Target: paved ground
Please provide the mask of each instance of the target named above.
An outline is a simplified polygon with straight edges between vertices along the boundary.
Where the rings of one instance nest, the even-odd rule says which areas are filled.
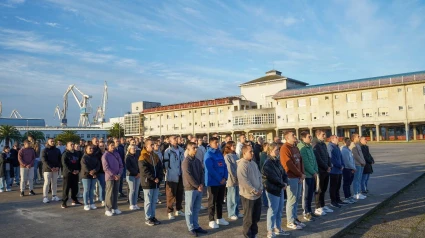
[[[347,233],[343,238],[358,237],[380,237],[384,238],[397,237],[425,237],[425,177],[424,176],[395,197],[371,215],[366,218]]]
[[[44,237],[48,236],[67,237],[187,237],[187,230],[183,216],[171,221],[166,220],[165,204],[158,205],[157,218],[163,221],[162,225],[148,228],[144,223],[144,215],[142,211],[130,212],[124,199],[119,201],[119,207],[123,212],[122,216],[106,217],[102,209],[87,212],[81,207],[71,207],[67,209],[60,209],[60,203],[42,204],[42,195],[20,197],[16,187],[14,187],[14,191],[0,194],[0,223],[1,237]],[[346,207],[313,222],[308,222],[306,228],[301,231],[291,231],[292,237],[331,237],[357,219],[365,213],[405,186],[425,172],[424,154],[425,150],[423,144],[413,143],[406,143],[392,144],[371,144],[371,151],[376,161],[374,168],[375,172],[370,178],[370,195],[367,199]],[[215,230],[208,229],[208,220],[206,211],[201,211],[200,225],[209,231],[208,237],[223,237],[227,236],[240,237],[242,220],[231,222],[231,225]],[[259,237],[266,237],[266,209],[263,210],[259,226],[260,230]],[[35,193],[41,193],[41,186],[36,186]],[[206,206],[205,197],[202,204]],[[224,211],[224,217],[228,212]],[[285,218],[282,224],[286,224]]]

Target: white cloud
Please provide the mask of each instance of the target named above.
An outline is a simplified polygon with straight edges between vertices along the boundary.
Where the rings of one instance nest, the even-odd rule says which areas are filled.
[[[18,20],[23,21],[28,23],[37,24],[38,26],[39,22],[31,20],[26,19],[18,16],[15,16]]]
[[[3,3],[0,3],[0,6],[12,8],[17,7],[15,6],[20,5],[24,3],[26,1],[24,0],[7,0]]]
[[[57,23],[49,22],[45,22],[45,24],[51,27],[57,27],[60,25]]]
[[[142,51],[145,49],[143,48],[137,47],[127,46],[126,45],[125,49],[131,51]]]

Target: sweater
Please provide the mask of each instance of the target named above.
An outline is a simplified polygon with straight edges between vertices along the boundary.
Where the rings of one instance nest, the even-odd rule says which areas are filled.
[[[138,161],[140,159],[136,157],[135,154],[127,153],[125,159],[126,175],[129,176],[137,176],[140,172]]]
[[[364,167],[366,163],[360,146],[358,142],[357,144],[351,143],[350,148],[352,150],[353,156],[355,163],[356,166],[360,166]]]
[[[139,158],[138,162],[141,179],[141,185],[143,189],[155,189],[159,188],[160,184],[163,179],[163,167],[161,162],[157,155],[153,152],[148,152],[144,147]],[[159,182],[155,183],[155,178],[158,178]]]
[[[267,153],[263,151],[264,152],[260,152],[260,162],[259,167],[261,172],[262,169],[264,164],[268,157]]]
[[[352,152],[348,147],[344,146],[342,146],[341,149],[342,158],[344,165],[346,169],[350,169],[354,170],[356,169]]]
[[[288,176],[288,178],[301,178],[304,173],[304,167],[303,163],[298,147],[295,146],[288,143],[286,143],[281,147],[280,152],[280,160],[282,165],[285,169],[286,172]]]
[[[226,183],[226,187],[231,187],[238,186],[237,173],[237,160],[239,159],[235,153],[228,153],[230,154],[226,154],[224,157],[228,172],[228,179]]]
[[[60,168],[61,166],[61,153],[59,149],[54,146],[49,146],[42,150],[41,156],[41,160],[43,164],[42,168],[43,170],[43,172],[52,172],[51,168]]]
[[[228,178],[228,172],[226,164],[223,155],[219,149],[208,148],[208,150],[204,157],[205,175],[205,185],[208,186],[220,186],[225,185],[220,183],[224,177],[225,180],[229,179]]]
[[[177,146],[177,150],[176,148],[174,148],[171,144],[170,147],[165,150],[164,155],[163,161],[164,163],[164,167],[166,171],[165,177],[165,181],[172,182],[179,182],[180,176],[182,175],[181,170],[181,164],[184,158],[184,151],[181,147]],[[176,149],[178,152],[177,154]]]
[[[31,169],[33,167],[35,159],[35,152],[33,148],[23,148],[19,150],[18,155],[18,160],[21,168],[25,168],[29,165]]]
[[[342,157],[341,151],[337,145],[331,142],[329,142],[328,147],[328,151],[331,158],[332,168],[330,172],[330,174],[342,174],[342,170],[345,166],[343,162]]]
[[[121,174],[123,167],[122,161],[119,154],[115,151],[113,152],[105,151],[105,152],[102,157],[102,163],[103,169],[105,173],[105,181],[110,181],[114,180],[114,176],[116,176],[121,175]]]
[[[301,141],[297,146],[299,148],[302,159],[304,165],[304,169],[306,177],[307,178],[312,178],[314,174],[318,174],[318,167],[315,155],[314,154],[312,146]]]
[[[280,197],[283,191],[283,187],[288,183],[288,180],[287,175],[278,158],[271,158],[267,159],[263,167],[262,172],[262,179],[264,187],[264,188],[267,192],[279,197]]]
[[[316,138],[314,138],[312,142],[313,150],[315,155],[319,170],[320,173],[327,173],[328,168],[332,167],[331,166],[331,163],[326,144],[324,141],[321,141]]]
[[[206,151],[205,147],[201,146],[198,146],[198,148],[196,152],[195,157],[196,159],[200,160],[200,161],[202,165],[203,168],[204,166],[204,158]]]
[[[78,155],[74,152],[68,151],[70,150],[65,150],[63,154],[62,155],[63,176],[67,176],[75,170],[80,171],[81,169],[81,164],[78,158]]]
[[[255,200],[259,199],[261,195],[254,194],[263,190],[263,186],[261,178],[261,174],[256,163],[253,161],[242,158],[237,161],[237,176],[239,184],[239,192],[240,196],[250,200]]]
[[[99,170],[101,166],[96,156],[92,154],[91,155],[85,154],[84,154],[81,159],[81,178],[84,179],[94,179],[92,175],[90,175],[90,171],[94,170],[96,171],[95,176]]]
[[[183,161],[182,166],[183,180],[184,190],[186,191],[190,191],[197,190],[200,185],[204,184],[204,170],[203,172],[201,161],[195,158],[188,155]]]

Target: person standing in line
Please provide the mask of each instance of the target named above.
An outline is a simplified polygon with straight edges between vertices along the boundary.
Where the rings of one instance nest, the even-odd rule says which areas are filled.
[[[261,213],[261,195],[263,190],[263,186],[261,178],[262,176],[256,163],[252,161],[254,157],[253,154],[253,148],[248,145],[243,145],[241,151],[242,158],[238,160],[237,172],[237,176],[239,184],[240,193],[242,205],[244,212],[243,225],[242,232],[244,237],[248,238],[252,238],[257,237],[258,231],[258,227],[257,223],[260,221]]]
[[[197,149],[195,157],[196,159],[200,160],[200,161],[202,165],[203,171],[204,169],[204,158],[206,151],[205,147],[203,146],[203,142],[202,138],[198,138],[197,141]],[[208,208],[204,207],[201,203],[201,210],[205,210]]]
[[[325,142],[326,138],[326,133],[321,130],[315,130],[316,137],[313,139],[312,144],[313,149],[319,169],[319,173],[316,180],[316,185],[315,206],[315,215],[322,216],[332,212],[334,211],[325,205],[325,195],[328,188],[329,182],[329,174],[331,170],[331,163],[326,144]]]
[[[202,166],[201,161],[195,157],[198,146],[193,142],[189,142],[186,147],[187,155],[185,159],[183,160],[182,165],[183,180],[185,192],[185,216],[186,222],[189,232],[190,236],[198,236],[198,233],[202,234],[206,234],[207,232],[199,226],[198,217],[201,205],[203,191],[204,177],[204,172]]]
[[[342,179],[342,173],[345,166],[342,159],[342,154],[338,144],[339,141],[337,135],[333,135],[330,137],[330,141],[328,145],[328,152],[331,158],[332,168],[330,174],[330,186],[329,190],[331,201],[331,207],[341,208],[341,205],[345,205],[349,203],[342,202],[340,196],[340,191]]]
[[[10,192],[11,190],[12,180],[14,176],[13,166],[12,165],[10,157],[10,148],[7,144],[3,149],[2,153],[0,155],[0,192],[5,192],[3,191]]]
[[[126,166],[126,176],[127,176],[126,180],[128,184],[129,189],[128,198],[129,198],[130,210],[139,210],[140,208],[137,204],[137,200],[139,192],[140,180],[141,182],[139,166],[138,162],[139,160],[140,159],[135,156],[136,152],[136,146],[134,145],[130,145],[127,150],[125,166]]]
[[[75,145],[74,143],[74,150],[77,156],[79,161],[81,162],[82,156],[83,156],[85,152],[81,150],[80,144],[76,143]],[[77,188],[78,193],[77,194],[77,198],[83,198],[83,196],[81,192],[81,187],[82,181],[81,172],[79,175],[78,190]]]
[[[239,140],[236,145],[236,149],[235,151],[238,157],[241,158],[242,154],[240,153],[242,153],[242,149],[243,145],[247,142],[246,140],[246,136],[243,134],[242,133],[239,137]]]
[[[78,154],[75,153],[74,148],[74,143],[70,141],[66,145],[66,149],[62,155],[63,177],[63,188],[62,203],[61,208],[67,208],[67,203],[69,196],[69,189],[71,192],[72,206],[82,205],[82,203],[78,201],[77,195],[78,191],[78,187],[79,175],[81,168],[81,164],[78,158]]]
[[[30,142],[27,140],[24,141],[24,147],[18,151],[18,159],[20,166],[20,175],[21,179],[20,184],[20,189],[21,193],[20,196],[23,197],[24,195],[24,191],[27,183],[29,183],[29,191],[30,189],[29,195],[36,195],[33,190],[33,185],[34,169],[33,169],[35,158],[35,153],[34,149],[30,146]]]
[[[44,183],[43,188],[43,203],[49,203],[48,194],[50,187],[52,191],[52,197],[51,201],[57,202],[61,200],[57,195],[57,182],[61,165],[61,156],[60,149],[56,148],[55,143],[53,138],[49,138],[47,142],[47,146],[45,148],[41,153],[41,158],[43,170]]]
[[[35,184],[39,184],[39,180],[41,180],[41,177],[38,176],[38,168],[41,160],[40,156],[41,152],[41,145],[39,141],[35,141],[37,142],[33,142],[32,146],[35,152],[35,157],[36,157],[34,161],[34,167],[33,165],[34,171],[34,176],[33,183]]]
[[[303,181],[306,177],[304,173],[304,168],[303,161],[299,149],[295,145],[296,138],[295,135],[292,131],[285,131],[284,136],[286,142],[280,149],[280,161],[286,172],[288,176],[288,185],[286,190],[287,194],[286,214],[287,216],[287,227],[291,229],[303,229],[306,225],[300,221],[297,216],[298,200],[301,195]]]
[[[228,172],[225,161],[223,155],[218,148],[218,138],[212,136],[209,141],[209,147],[204,157],[205,179],[205,185],[207,186],[208,194],[208,203],[209,225],[211,228],[215,229],[219,228],[219,225],[229,225],[229,222],[222,218],[222,208],[225,192],[226,187],[225,187],[228,176]]]
[[[232,220],[236,220],[243,217],[243,215],[239,213],[239,210],[238,206],[240,202],[239,188],[237,176],[237,160],[239,160],[235,152],[235,142],[231,141],[228,141],[225,146],[223,153],[228,172],[228,179],[226,183],[227,193],[227,205],[228,217]]]
[[[167,211],[169,220],[175,219],[175,216],[182,216],[186,215],[182,211],[183,189],[183,185],[181,168],[181,164],[184,158],[184,151],[177,143],[176,136],[169,136],[170,143],[170,147],[165,151],[164,156],[164,167],[166,171],[165,178],[166,186]],[[176,204],[176,208],[175,213],[173,206],[174,200]]]
[[[123,167],[122,160],[119,155],[115,150],[115,145],[114,141],[108,141],[107,145],[108,149],[102,156],[102,163],[103,169],[105,173],[106,189],[105,200],[105,216],[111,216],[114,214],[118,215],[122,213],[118,208],[118,193],[120,177],[122,172]]]
[[[163,178],[163,167],[161,162],[159,158],[153,151],[153,143],[151,139],[146,139],[144,145],[141,155],[139,159],[138,164],[140,172],[141,182],[144,194],[145,225],[146,224],[150,226],[157,225],[162,224],[156,217],[156,203],[158,199],[159,187],[160,183]]]
[[[93,153],[93,146],[85,146],[85,152],[81,160],[81,172],[82,182],[84,190],[83,194],[84,206],[84,210],[88,211],[89,210],[93,210],[97,209],[94,203],[94,193],[97,175],[97,173],[100,169],[101,165],[98,159]]]
[[[10,156],[11,164],[13,167],[14,181],[17,186],[20,186],[20,166],[18,158],[18,151],[20,150],[18,142],[14,142],[14,144],[11,150],[10,151]]]
[[[361,181],[363,173],[364,168],[366,164],[366,162],[363,155],[360,143],[360,138],[359,134],[355,133],[351,135],[351,138],[352,142],[350,146],[350,148],[352,152],[356,167],[356,171],[354,175],[353,184],[353,186],[354,198],[358,200],[367,198],[366,197],[366,196],[361,194]]]
[[[370,173],[371,175],[373,172],[372,164],[376,163],[375,162],[371,154],[368,146],[367,145],[367,141],[365,137],[361,137],[360,141],[362,153],[363,153],[364,157],[366,163],[364,168],[362,177],[361,182],[361,189],[362,193],[366,194],[369,192],[368,187],[368,181],[370,177]]]
[[[227,142],[232,141],[232,139],[231,135],[226,135],[224,141],[221,143],[220,148],[221,152],[224,153],[224,149],[225,149]]]
[[[124,198],[127,197],[123,192],[123,181],[126,173],[125,156],[125,148],[123,144],[121,144],[121,140],[117,139],[119,138],[114,138],[114,142],[115,144],[116,150],[120,156],[121,159],[124,167],[120,177],[119,192],[119,196],[120,198]]]
[[[279,151],[278,145],[275,143],[271,143],[268,147],[268,158],[264,164],[262,168],[262,175],[263,187],[265,188],[266,198],[268,199],[267,222],[267,238],[275,237],[275,235],[280,235],[285,236],[290,235],[289,233],[284,231],[281,226],[282,220],[282,213],[284,205],[284,192],[288,183],[288,178],[286,173],[280,162],[278,155]]]
[[[342,160],[343,160],[345,166],[343,172],[343,187],[344,195],[345,199],[344,202],[351,204],[355,203],[355,199],[352,196],[351,191],[351,187],[354,176],[355,171],[356,173],[356,168],[353,157],[352,151],[349,149],[351,142],[350,138],[346,137],[344,140],[345,145],[341,147]]]
[[[98,139],[95,137],[92,138],[93,151],[93,155],[98,159],[100,166],[99,170],[98,170],[96,175],[97,179],[96,188],[96,192],[98,199],[101,203],[101,206],[104,207],[105,205],[106,181],[105,183],[105,173],[103,169],[102,161],[102,157],[105,152],[105,146],[104,141],[100,143]]]
[[[269,144],[266,142],[264,142],[262,146],[263,151],[261,151],[259,155],[260,159],[260,161],[259,168],[261,172],[266,160],[268,159],[268,150]],[[263,207],[268,207],[268,200],[266,194],[265,188],[263,188],[262,199],[262,203]]]
[[[253,147],[254,151],[254,157],[255,161],[261,170],[260,163],[260,154],[263,150],[263,145],[264,141],[263,137],[259,136],[257,139],[257,140]]]
[[[301,132],[300,135],[301,139],[300,143],[296,146],[299,148],[302,159],[304,165],[304,169],[306,177],[303,184],[304,189],[303,190],[303,195],[302,206],[304,211],[303,215],[305,220],[310,221],[314,220],[313,216],[317,216],[313,212],[311,206],[315,189],[316,181],[318,174],[318,167],[311,143],[312,136],[307,132]]]

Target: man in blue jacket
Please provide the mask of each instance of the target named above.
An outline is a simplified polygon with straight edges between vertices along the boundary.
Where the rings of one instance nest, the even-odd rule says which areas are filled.
[[[340,190],[342,179],[342,172],[345,166],[342,159],[342,155],[341,151],[338,146],[338,138],[335,134],[330,137],[330,141],[328,145],[328,151],[331,161],[332,167],[330,173],[330,189],[329,189],[331,201],[331,207],[341,208],[341,205],[347,204],[340,199]]]
[[[208,204],[209,222],[209,226],[214,229],[219,228],[219,225],[230,225],[226,220],[222,218],[222,206],[224,198],[226,181],[228,178],[228,172],[226,164],[223,155],[219,149],[218,142],[219,144],[219,139],[216,137],[211,137],[209,141],[209,147],[207,151],[204,156],[205,174],[205,184],[208,189]],[[214,221],[215,212],[218,218]]]

